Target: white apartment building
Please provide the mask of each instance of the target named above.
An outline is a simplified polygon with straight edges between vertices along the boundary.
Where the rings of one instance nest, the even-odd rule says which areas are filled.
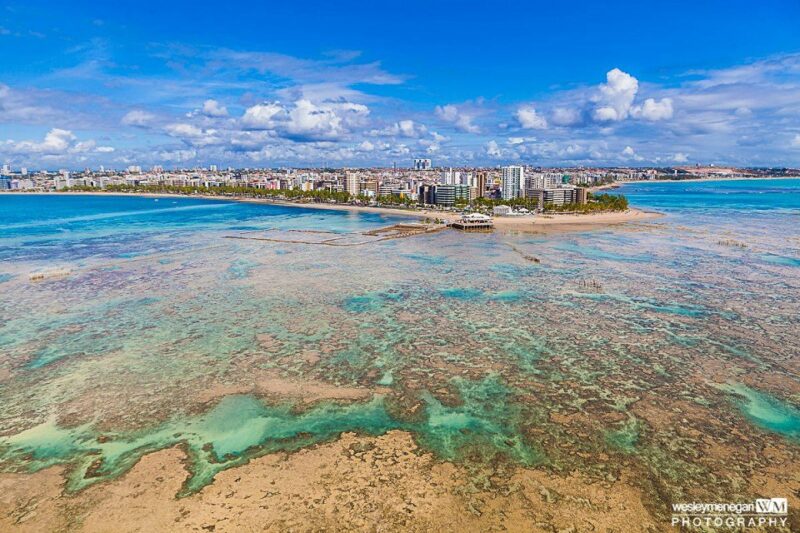
[[[537,173],[535,174],[529,174],[527,182],[526,189],[547,189],[556,187],[561,184],[560,175],[549,173],[544,174],[542,173]]]
[[[346,172],[344,179],[343,187],[344,191],[348,193],[353,197],[359,196],[360,190],[360,180],[357,174],[350,172]]]
[[[502,198],[506,200],[520,197],[522,191],[524,186],[524,168],[521,166],[508,166],[502,168],[501,190]]]
[[[448,169],[440,173],[440,178],[439,183],[446,185],[454,185],[465,184],[465,173],[459,171],[455,171],[451,168]]]

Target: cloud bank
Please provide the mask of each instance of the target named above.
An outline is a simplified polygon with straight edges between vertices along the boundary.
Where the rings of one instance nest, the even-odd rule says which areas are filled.
[[[688,72],[670,79],[644,80],[618,66],[568,89],[557,89],[528,101],[489,100],[480,95],[469,101],[410,102],[371,88],[404,86],[414,75],[390,73],[377,61],[361,62],[359,52],[339,51],[314,60],[267,52],[183,48],[172,45],[155,49],[152,59],[162,61],[167,74],[157,80],[120,74],[112,61],[95,57],[66,71],[53,73],[47,80],[47,88],[0,83],[0,121],[8,132],[26,132],[0,138],[0,161],[31,168],[70,167],[101,164],[120,167],[132,163],[188,166],[212,164],[280,166],[409,164],[411,157],[429,155],[440,165],[522,163],[538,165],[668,165],[701,162],[744,165],[800,164],[800,54],[789,54],[720,69]],[[89,88],[83,93],[52,88],[77,78]]]

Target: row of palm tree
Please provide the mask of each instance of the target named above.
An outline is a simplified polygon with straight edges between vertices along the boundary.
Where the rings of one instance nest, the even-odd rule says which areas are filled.
[[[343,191],[333,191],[325,189],[310,190],[292,189],[269,189],[245,186],[222,185],[211,187],[194,185],[184,186],[165,184],[109,184],[103,189],[108,192],[197,195],[210,195],[255,198],[268,198],[280,200],[338,203],[371,203],[371,199],[364,195],[355,196]],[[624,196],[608,194],[588,194],[589,201],[585,204],[574,203],[561,205],[544,204],[544,212],[582,212],[623,211],[628,209],[628,201]],[[525,208],[533,211],[538,207],[536,198],[526,198],[500,199],[480,197],[473,200],[469,204],[465,201],[460,203],[460,208],[469,205],[479,210],[487,210],[500,205],[507,205],[513,208]],[[417,204],[408,196],[392,195],[382,195],[375,198],[375,202],[382,205],[411,208]],[[80,192],[98,191],[97,187],[85,185],[77,185],[61,190]]]

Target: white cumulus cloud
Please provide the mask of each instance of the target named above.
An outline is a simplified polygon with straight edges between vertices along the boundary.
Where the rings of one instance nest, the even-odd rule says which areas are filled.
[[[546,129],[548,124],[546,119],[541,115],[539,115],[534,107],[530,106],[523,106],[518,109],[516,113],[516,117],[521,127],[525,129]]]
[[[638,80],[629,74],[622,71],[617,67],[607,73],[607,82],[600,85],[598,94],[595,99],[597,106],[592,114],[595,119],[602,122],[624,120],[628,116],[638,90]]]
[[[62,154],[72,147],[73,142],[77,139],[71,131],[57,128],[52,128],[45,136],[41,142],[29,141],[11,142],[11,148],[13,152],[24,154],[36,154],[53,155]]]
[[[280,136],[290,137],[296,140],[337,140],[355,128],[364,125],[370,112],[369,108],[363,104],[345,101],[323,102],[318,103],[305,98],[296,100],[291,108],[279,102],[269,102],[255,105],[247,109],[242,117],[241,122],[244,127],[257,130],[269,130]]]
[[[204,102],[202,109],[203,114],[209,117],[223,117],[229,115],[226,107],[221,105],[219,102],[213,99],[209,99]]]
[[[631,110],[632,115],[637,118],[640,118],[651,121],[666,120],[672,118],[673,114],[672,98],[664,98],[658,101],[652,98],[647,98],[642,106],[634,106]]]
[[[453,124],[454,127],[459,130],[468,133],[479,133],[480,129],[478,126],[472,123],[473,116],[457,106],[452,104],[441,106],[436,106],[435,111],[436,115],[443,121]]]
[[[622,154],[623,158],[627,160],[642,161],[645,159],[637,154],[631,146],[627,146],[623,149]]]
[[[286,112],[284,108],[277,102],[267,102],[255,105],[247,109],[241,119],[243,125],[249,128],[256,129],[272,129],[276,127],[280,119],[285,118]]]
[[[285,129],[291,135],[312,140],[334,140],[348,132],[351,128],[362,124],[369,113],[369,109],[365,105],[351,102],[337,102],[316,104],[309,100],[302,99],[295,102],[295,106],[289,113],[289,120]]]

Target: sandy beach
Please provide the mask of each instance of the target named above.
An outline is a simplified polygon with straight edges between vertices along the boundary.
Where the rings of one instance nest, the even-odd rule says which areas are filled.
[[[568,214],[536,215],[512,217],[493,217],[495,228],[499,230],[530,231],[542,232],[551,231],[577,231],[621,224],[631,222],[637,222],[655,219],[664,216],[660,213],[633,209],[629,209],[623,212],[610,212],[583,214]]]

